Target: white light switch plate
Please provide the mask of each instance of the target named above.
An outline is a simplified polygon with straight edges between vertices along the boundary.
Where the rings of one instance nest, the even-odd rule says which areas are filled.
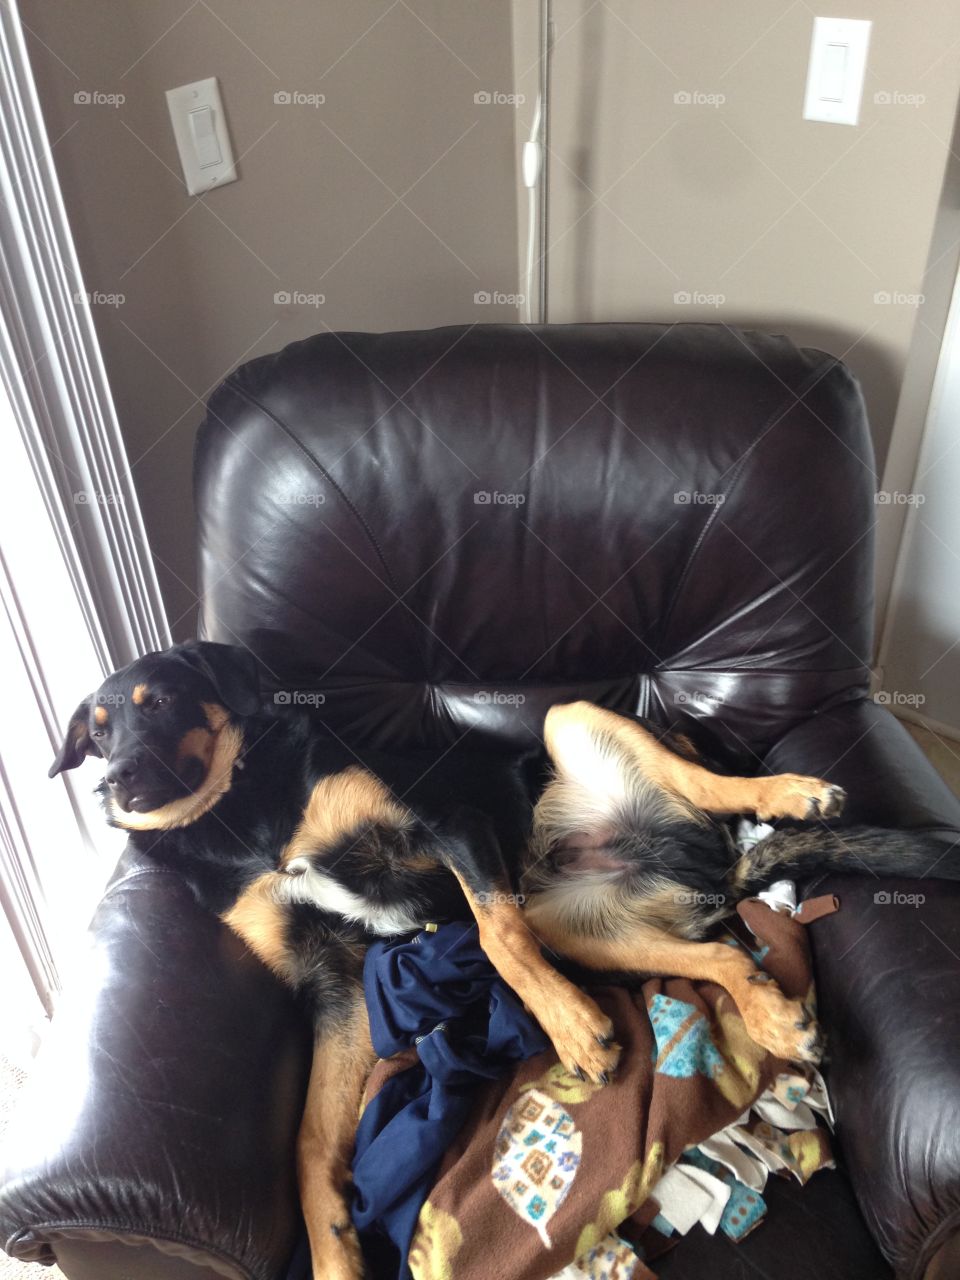
[[[217,78],[210,78],[166,91],[166,97],[188,194],[195,195],[237,180],[237,174],[218,85]]]
[[[805,119],[841,124],[856,125],[858,121],[872,22],[865,20],[815,17],[814,21],[803,114]]]

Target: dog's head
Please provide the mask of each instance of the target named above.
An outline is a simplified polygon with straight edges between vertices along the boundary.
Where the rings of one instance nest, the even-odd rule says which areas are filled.
[[[109,814],[121,825],[140,828],[179,825],[195,816],[195,798],[224,793],[243,738],[236,721],[255,712],[260,705],[258,672],[254,658],[245,649],[211,642],[193,642],[148,654],[107,678],[97,691],[83,700],[72,717],[62,746],[49,772],[50,777],[80,765],[87,756],[102,757],[108,764],[103,778]]]

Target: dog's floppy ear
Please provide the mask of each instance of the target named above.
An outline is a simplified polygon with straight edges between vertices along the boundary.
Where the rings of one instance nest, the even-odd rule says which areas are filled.
[[[99,753],[91,738],[88,727],[89,714],[93,695],[89,695],[77,708],[72,716],[61,748],[48,772],[48,777],[52,779],[63,771],[77,768],[88,755],[98,755]]]
[[[257,661],[251,653],[242,647],[206,641],[191,641],[178,647],[178,655],[208,680],[214,687],[220,700],[228,709],[241,716],[253,714],[260,707],[260,681]]]

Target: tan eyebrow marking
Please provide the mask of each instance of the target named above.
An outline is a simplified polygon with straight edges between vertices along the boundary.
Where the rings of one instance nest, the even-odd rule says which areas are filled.
[[[145,701],[148,694],[148,688],[146,684],[140,683],[135,686],[132,692],[132,700],[134,704],[139,706]]]
[[[98,705],[94,711],[94,719],[97,724],[102,726],[106,724],[108,720],[108,712],[106,707],[102,705]]]

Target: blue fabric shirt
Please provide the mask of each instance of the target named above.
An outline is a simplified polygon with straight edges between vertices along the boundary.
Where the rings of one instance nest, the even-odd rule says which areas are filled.
[[[550,1042],[493,968],[480,947],[476,925],[456,922],[403,939],[378,942],[369,947],[364,967],[364,984],[374,1050],[383,1059],[415,1044],[420,1063],[388,1080],[365,1110],[359,1124],[353,1168],[356,1195],[352,1219],[362,1236],[383,1232],[399,1250],[398,1280],[410,1278],[406,1259],[421,1208],[432,1187],[440,1162],[467,1118],[478,1086],[507,1072],[516,1063],[548,1048]]]

